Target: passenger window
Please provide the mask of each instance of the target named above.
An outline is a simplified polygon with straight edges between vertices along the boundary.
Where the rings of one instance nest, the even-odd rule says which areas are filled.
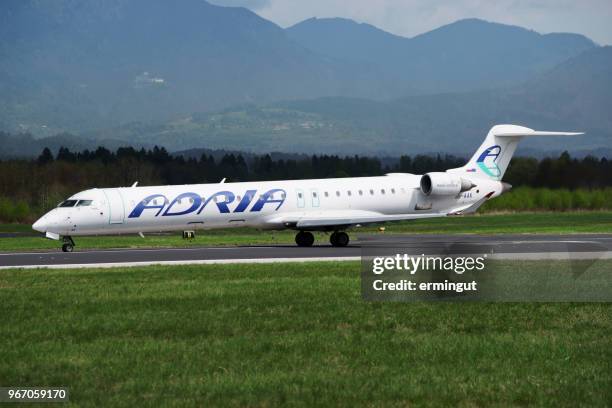
[[[286,197],[286,195],[283,191],[281,194],[281,199],[285,199]]]
[[[189,199],[189,203],[192,204],[193,204],[194,200],[193,197],[190,197]]]
[[[350,190],[348,190],[347,193],[348,196],[351,196],[352,194]]]
[[[329,195],[327,191],[324,193],[325,197],[328,197]]]
[[[315,192],[312,193],[312,194],[315,199],[317,197],[317,193]]]
[[[385,190],[383,189],[381,189],[381,194],[385,195],[383,194],[385,194]]]
[[[340,196],[340,191],[336,191],[336,194],[339,198]]]
[[[361,197],[363,195],[363,191],[361,190],[358,191],[358,192]]]
[[[373,195],[374,195],[374,190],[372,189],[370,189],[370,194]]]
[[[298,193],[298,198],[300,198],[300,200],[303,196],[301,192]]]
[[[237,201],[240,201],[241,200],[241,196],[239,195],[237,196],[236,197]]]
[[[396,192],[394,188],[391,189],[392,194],[395,194]]]
[[[92,204],[92,200],[79,200],[77,204],[77,206],[90,206]]]

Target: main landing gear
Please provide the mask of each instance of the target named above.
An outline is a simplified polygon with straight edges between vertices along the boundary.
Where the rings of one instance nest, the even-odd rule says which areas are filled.
[[[336,231],[331,234],[330,238],[330,242],[332,246],[337,247],[344,247],[348,245],[350,240],[349,236],[346,232],[340,231]],[[313,245],[314,241],[314,237],[312,233],[308,231],[299,231],[296,235],[295,240],[296,244],[301,247],[309,247]]]
[[[64,236],[63,239],[62,251],[65,252],[72,252],[74,248],[75,244],[73,240],[70,236]]]
[[[295,240],[296,244],[301,247],[309,247],[313,245],[314,241],[314,237],[312,233],[307,231],[299,231],[296,235]]]
[[[330,238],[330,242],[332,246],[339,247],[343,247],[347,246],[350,240],[349,235],[345,232],[340,231],[336,231],[331,234]]]

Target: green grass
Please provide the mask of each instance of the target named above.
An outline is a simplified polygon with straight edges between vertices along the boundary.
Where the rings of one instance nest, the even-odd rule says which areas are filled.
[[[514,189],[493,200],[487,201],[480,210],[485,212],[494,211],[524,211],[545,210],[554,211],[583,210],[612,209],[612,188],[608,187],[599,189],[577,189],[573,190],[563,189],[535,188],[523,186]]]
[[[389,224],[385,226],[387,233],[413,233],[418,234],[459,233],[493,234],[508,233],[612,233],[612,212],[558,212],[491,214],[456,217],[448,217]],[[184,247],[191,246],[279,244],[294,244],[294,231],[259,231],[247,228],[221,230],[199,231],[194,241],[183,240],[178,233],[167,235],[146,235],[144,240],[136,235],[105,237],[76,237],[77,249],[92,248]],[[55,249],[61,247],[58,242],[34,236],[22,236],[18,238],[0,238],[0,251]],[[19,224],[1,224],[0,232],[31,232],[31,227]],[[353,235],[363,232],[377,232],[377,226],[352,230]],[[328,243],[328,237],[324,234],[317,234],[317,242]]]
[[[91,248],[136,248],[161,247],[223,246],[240,245],[272,244],[293,243],[295,232],[286,231],[276,232],[265,231],[261,232],[250,229],[239,230],[203,231],[198,232],[196,238],[192,240],[183,240],[180,233],[164,235],[158,235],[146,234],[144,239],[136,235],[109,236],[75,237],[76,250]],[[61,247],[61,242],[45,239],[41,237],[26,236],[15,238],[0,238],[0,251],[30,250],[45,249],[56,249]],[[320,238],[329,241],[323,234]]]
[[[229,265],[67,270],[0,270],[0,298],[3,320],[0,330],[0,384],[69,386],[73,404],[89,406],[196,405],[200,406],[341,405],[378,405],[477,406],[487,405],[606,406],[612,399],[612,312],[611,304],[427,303],[367,303],[360,298],[359,263],[323,263],[315,264]],[[515,267],[538,269],[538,262],[523,262]],[[605,260],[602,267],[610,269],[612,264]]]
[[[0,233],[32,233],[34,232],[31,227],[31,224],[8,223],[4,224],[0,224]]]
[[[483,214],[478,214],[470,216],[448,217],[402,223],[396,227],[391,224],[387,229],[390,232],[403,232],[423,234],[428,233],[464,233],[487,234],[512,233],[544,233],[557,234],[580,233],[612,233],[612,211],[591,211],[586,212],[546,212]]]

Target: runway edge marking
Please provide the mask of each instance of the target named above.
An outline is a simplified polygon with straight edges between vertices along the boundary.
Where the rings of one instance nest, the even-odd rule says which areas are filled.
[[[73,264],[60,264],[32,265],[0,266],[0,269],[66,269],[89,268],[103,268],[126,267],[148,266],[159,265],[194,265],[217,264],[241,264],[256,263],[260,264],[271,263],[286,263],[295,262],[299,263],[310,262],[352,261],[359,261],[361,257],[308,257],[304,258],[272,258],[250,259],[218,259],[196,260],[151,261],[128,262],[95,263]]]
[[[195,265],[218,264],[241,264],[256,263],[260,264],[271,263],[289,263],[294,262],[298,263],[311,262],[354,261],[360,261],[362,257],[356,256],[348,257],[327,257],[279,258],[239,259],[217,259],[195,260],[152,261],[126,262],[92,263],[68,264],[21,265],[9,266],[0,266],[0,270],[5,269],[65,269],[130,267],[160,265]],[[540,253],[507,253],[487,254],[489,260],[586,260],[590,259],[595,260],[599,260],[612,259],[612,251],[600,251],[602,252]],[[453,254],[453,256],[462,256],[459,254]],[[564,254],[568,256],[561,257],[560,254]]]

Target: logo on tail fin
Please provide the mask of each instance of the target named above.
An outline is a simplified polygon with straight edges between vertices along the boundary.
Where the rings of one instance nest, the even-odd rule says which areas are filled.
[[[501,175],[501,171],[498,166],[496,162],[501,152],[501,148],[498,144],[485,149],[476,161],[479,168],[486,174],[491,177],[498,179]]]

